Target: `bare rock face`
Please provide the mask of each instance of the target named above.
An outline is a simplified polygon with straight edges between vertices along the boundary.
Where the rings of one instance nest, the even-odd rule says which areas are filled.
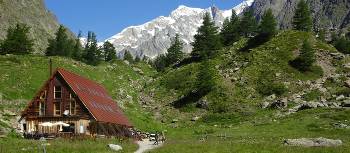
[[[350,0],[334,0],[330,1],[326,0],[306,0],[309,4],[313,17],[314,26],[317,28],[334,29],[343,29],[349,26],[350,18],[350,14],[349,10],[350,6]],[[282,29],[287,29],[292,28],[292,21],[297,4],[300,0],[255,0],[252,6],[255,12],[256,17],[260,20],[265,10],[271,8],[274,14],[277,18],[279,27]]]
[[[36,53],[42,53],[46,48],[48,44],[48,38],[52,38],[59,26],[59,24],[55,16],[45,8],[44,0],[0,0],[0,40],[6,37],[8,27],[13,26],[17,23],[23,23],[31,27],[30,34],[31,38],[35,39],[35,46],[34,46]]]
[[[333,147],[342,145],[342,141],[340,140],[327,139],[325,138],[319,137],[321,138],[308,138],[292,139],[288,139],[284,140],[284,144],[287,145],[292,146],[296,146],[313,147]]]

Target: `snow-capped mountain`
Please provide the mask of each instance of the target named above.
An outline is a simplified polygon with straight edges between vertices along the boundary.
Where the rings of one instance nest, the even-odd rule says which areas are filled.
[[[184,44],[184,52],[188,53],[192,51],[192,46],[189,44],[194,41],[193,37],[196,33],[198,28],[202,23],[202,18],[206,12],[210,13],[217,26],[221,26],[225,18],[231,16],[233,10],[227,10],[223,11],[214,6],[206,9],[195,8],[191,8],[186,6],[181,5],[175,10],[167,17],[161,16],[153,20],[142,25],[136,26],[132,26],[125,29],[121,32],[117,34],[106,40],[113,44],[116,48],[116,50],[119,55],[123,55],[124,51],[127,50],[131,52],[135,56],[147,56],[153,58],[160,54],[164,54],[171,44],[171,39],[178,33]],[[238,15],[246,8],[252,5],[255,0],[245,0],[245,1],[233,8]]]

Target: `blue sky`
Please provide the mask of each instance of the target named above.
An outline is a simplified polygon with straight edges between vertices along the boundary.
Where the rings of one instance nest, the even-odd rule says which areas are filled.
[[[77,33],[81,30],[85,36],[88,30],[92,31],[96,33],[100,41],[110,37],[118,33],[123,29],[129,26],[142,24],[151,20],[159,16],[167,16],[180,5],[185,5],[190,7],[207,8],[214,4],[221,9],[230,9],[243,1],[244,0],[45,0],[46,5],[50,11],[54,13],[58,19],[60,23],[68,27],[72,32]]]

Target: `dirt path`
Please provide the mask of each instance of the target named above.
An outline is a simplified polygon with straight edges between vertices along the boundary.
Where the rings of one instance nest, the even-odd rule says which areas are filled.
[[[139,147],[137,151],[134,153],[143,153],[150,150],[157,148],[162,146],[162,143],[159,143],[159,145],[154,145],[154,141],[150,141],[147,139],[142,140],[144,141],[137,141],[137,143]]]

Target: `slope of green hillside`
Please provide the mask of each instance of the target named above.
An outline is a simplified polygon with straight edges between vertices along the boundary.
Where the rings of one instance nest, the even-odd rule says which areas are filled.
[[[218,57],[210,61],[220,75],[216,80],[217,88],[202,99],[204,99],[211,103],[212,109],[225,109],[221,111],[231,111],[235,110],[239,111],[243,107],[248,107],[255,106],[261,102],[267,95],[262,94],[259,90],[267,90],[268,86],[261,86],[262,82],[278,86],[284,86],[286,92],[281,97],[291,95],[300,92],[304,85],[295,85],[299,81],[316,80],[324,76],[323,68],[318,63],[313,66],[311,72],[303,73],[290,66],[289,62],[297,57],[298,53],[303,41],[306,37],[311,40],[318,55],[322,55],[326,52],[329,53],[336,52],[336,48],[318,41],[310,34],[302,32],[292,31],[287,31],[281,33],[268,42],[248,51],[240,50],[246,45],[248,40],[242,40],[234,44],[232,48],[223,49]],[[193,63],[176,69],[169,69],[152,84],[148,86],[146,91],[156,99],[156,105],[163,105],[171,109],[171,103],[176,101],[195,89],[195,85],[196,77],[200,63]],[[190,109],[194,106],[189,104],[185,110],[199,111],[197,109]],[[325,59],[330,63],[335,62],[330,59]],[[334,67],[331,64],[326,66]]]
[[[138,103],[138,99],[139,93],[145,84],[156,72],[148,65],[143,63],[139,63],[131,66],[122,61],[117,60],[112,63],[103,63],[96,67],[87,65],[86,64],[69,59],[60,57],[52,57],[53,65],[53,70],[58,67],[71,71],[95,81],[102,84],[108,90],[110,94],[118,103],[122,107],[133,122],[136,127],[144,129],[150,128],[157,125],[152,123],[151,115],[139,110],[142,109]],[[10,109],[12,107],[17,107],[17,112],[24,108],[27,103],[34,95],[48,78],[49,76],[49,58],[41,56],[28,55],[24,56],[6,55],[8,56],[0,56],[0,93],[4,102],[2,108]],[[22,99],[19,107],[10,104],[18,99]],[[7,101],[9,105],[5,105]],[[145,123],[151,123],[149,124],[143,124]]]
[[[300,111],[294,114],[282,115],[296,105],[295,98],[300,96],[301,100],[311,102],[324,99],[330,102],[336,101],[336,97],[342,95],[348,96],[349,89],[342,84],[346,79],[346,73],[350,71],[341,65],[349,63],[349,57],[338,58],[339,54],[334,47],[316,40],[314,36],[308,33],[293,31],[284,31],[271,40],[257,47],[248,50],[242,50],[249,41],[245,39],[240,41],[229,48],[223,49],[218,57],[214,58],[210,62],[220,76],[216,78],[216,89],[197,101],[191,101],[179,108],[175,108],[172,103],[177,102],[195,89],[196,76],[199,70],[200,63],[194,63],[174,69],[170,67],[152,83],[147,86],[145,91],[155,100],[150,102],[150,109],[156,113],[158,118],[169,126],[168,141],[165,145],[154,152],[267,152],[281,152],[285,153],[300,152],[346,152],[349,148],[349,128],[336,128],[337,123],[349,124],[350,117],[348,108],[320,108]],[[317,61],[310,72],[302,73],[289,65],[289,62],[297,57],[303,41],[308,38],[312,43],[317,55]],[[303,138],[316,138],[323,137],[334,139],[340,139],[344,144],[340,147],[323,148],[291,147],[283,144],[284,139]],[[288,107],[284,109],[264,109],[260,108],[261,103],[267,101],[271,97],[269,91],[272,87],[277,91],[284,90],[273,100],[282,99],[288,99]],[[207,109],[196,107],[199,103],[205,101],[208,105]],[[199,117],[198,121],[191,121],[195,117]],[[326,89],[326,92],[321,92],[320,89]],[[321,83],[321,87],[313,86]]]
[[[343,85],[344,78],[337,79],[337,83],[331,82],[326,93],[322,93],[318,90],[311,89],[310,82],[317,82],[322,79],[331,80],[330,76],[340,73],[338,69],[342,69],[341,65],[346,64],[346,58],[342,60],[336,60],[329,55],[338,51],[332,46],[321,42],[317,40],[309,33],[294,31],[287,31],[279,33],[275,38],[259,46],[248,51],[242,49],[247,45],[248,40],[244,39],[236,43],[231,47],[222,50],[219,56],[209,61],[216,70],[219,75],[216,79],[216,88],[204,97],[197,101],[184,102],[187,104],[180,108],[174,108],[172,104],[181,100],[189,93],[196,89],[196,78],[200,63],[194,63],[174,69],[170,68],[161,75],[151,84],[146,87],[146,93],[155,100],[148,102],[155,107],[150,107],[152,111],[156,112],[158,119],[166,123],[171,123],[174,119],[183,122],[190,122],[191,118],[196,116],[201,117],[205,123],[213,123],[223,124],[227,121],[235,123],[244,120],[249,120],[255,116],[260,114],[259,107],[262,102],[265,102],[268,97],[275,92],[281,92],[281,95],[277,95],[277,99],[292,98],[295,94],[307,97],[311,100],[323,98],[330,101],[334,100],[334,95],[340,95],[341,91],[349,91]],[[303,41],[307,38],[310,40],[317,55],[317,61],[310,72],[303,73],[289,65],[289,61],[296,58]],[[201,102],[207,103],[208,108],[206,109],[196,107]],[[292,103],[294,99],[290,99],[289,108],[296,104]]]

